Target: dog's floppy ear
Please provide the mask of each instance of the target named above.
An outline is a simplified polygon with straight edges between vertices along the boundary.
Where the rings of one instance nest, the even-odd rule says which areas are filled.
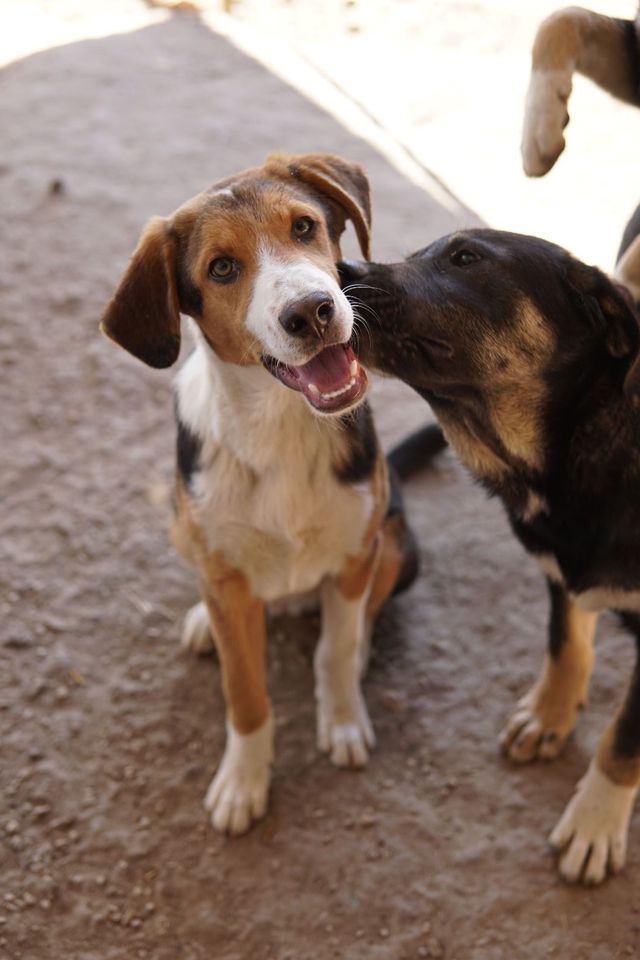
[[[180,347],[180,318],[175,269],[175,242],[168,229],[168,221],[159,217],[151,220],[145,228],[118,287],[106,309],[100,325],[102,332],[119,345],[150,366],[157,368],[166,368],[176,362]]]
[[[267,158],[267,168],[278,168],[285,167],[289,175],[306,183],[319,193],[334,202],[343,213],[342,221],[339,225],[339,233],[343,231],[346,217],[353,221],[360,248],[365,259],[370,259],[371,206],[369,181],[362,166],[345,160],[332,154],[313,153],[294,156],[283,154],[274,154]]]
[[[571,260],[568,277],[570,285],[579,295],[584,309],[597,327],[603,329],[606,348],[610,355],[617,359],[628,358],[629,362],[623,385],[625,394],[629,395],[640,391],[640,317],[631,294],[625,286],[610,279],[600,270],[577,261]]]

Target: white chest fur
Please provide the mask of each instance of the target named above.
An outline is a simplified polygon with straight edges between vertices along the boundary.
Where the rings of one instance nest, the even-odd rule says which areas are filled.
[[[314,416],[302,396],[278,383],[263,368],[243,367],[221,362],[199,339],[197,347],[177,377],[178,407],[181,420],[202,441],[201,466],[193,481],[196,520],[204,532],[209,550],[222,552],[227,562],[248,576],[253,594],[268,602],[316,588],[326,575],[339,572],[348,554],[358,554],[374,501],[368,485],[358,488],[338,481],[333,466],[346,442],[339,421]]]

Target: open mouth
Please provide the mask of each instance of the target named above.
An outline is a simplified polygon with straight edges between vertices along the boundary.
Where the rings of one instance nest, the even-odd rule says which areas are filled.
[[[368,385],[367,374],[360,365],[351,347],[346,343],[327,347],[312,359],[302,366],[287,366],[274,358],[266,356],[262,358],[265,368],[284,385],[303,394],[306,400],[318,411],[330,413],[338,412],[352,406],[365,396]]]

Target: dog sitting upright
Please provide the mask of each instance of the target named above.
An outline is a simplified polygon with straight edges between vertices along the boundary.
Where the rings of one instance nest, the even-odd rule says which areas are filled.
[[[550,838],[553,845],[563,850],[559,871],[568,880],[596,883],[624,865],[629,821],[640,778],[640,319],[627,290],[545,240],[481,228],[442,238],[399,264],[345,264],[340,267],[343,282],[359,282],[359,294],[369,306],[370,337],[361,344],[363,361],[408,383],[430,403],[451,445],[476,479],[503,503],[514,533],[547,577],[551,605],[547,657],[538,681],[518,704],[501,738],[506,754],[517,763],[556,757],[573,728],[586,697],[594,660],[593,639],[599,610],[617,609],[636,638],[637,658],[627,695],[601,739],[598,751]]]
[[[102,321],[104,333],[151,367],[168,367],[179,357],[181,313],[192,317],[196,346],[176,378],[177,486],[173,538],[180,553],[197,567],[203,601],[186,616],[182,643],[199,651],[216,641],[228,714],[226,752],[204,800],[216,829],[238,835],[265,813],[272,761],[273,723],[265,676],[265,604],[315,591],[322,608],[322,633],[314,658],[319,746],[340,766],[364,766],[374,737],[359,684],[373,618],[386,598],[415,574],[416,556],[397,498],[390,500],[387,469],[366,403],[367,377],[348,344],[355,323],[351,306],[339,287],[335,264],[346,219],[352,219],[364,255],[369,245],[370,207],[368,181],[361,167],[330,155],[271,155],[264,166],[227,178],[183,205],[170,218],[150,221]]]

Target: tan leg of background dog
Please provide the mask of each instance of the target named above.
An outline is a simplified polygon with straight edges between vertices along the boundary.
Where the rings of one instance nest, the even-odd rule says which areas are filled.
[[[368,749],[376,742],[360,686],[360,680],[367,637],[366,614],[368,601],[381,553],[382,539],[379,535],[361,556],[349,559],[339,576],[326,578],[321,587],[322,617],[322,633],[315,653],[314,664],[316,685],[318,744],[320,749],[329,753],[332,762],[339,766],[363,767],[368,759]]]
[[[579,710],[586,701],[589,683],[594,663],[593,639],[597,622],[597,614],[580,610],[560,584],[549,582],[551,605],[548,653],[540,676],[529,692],[519,701],[501,736],[501,745],[511,760],[521,763],[537,759],[551,759],[558,755],[576,723]]]
[[[639,103],[629,51],[629,39],[626,22],[576,7],[572,7],[557,12],[542,23],[537,32],[532,53],[532,72],[527,97],[521,150],[524,169],[528,176],[542,176],[551,169],[565,146],[563,131],[569,120],[567,104],[572,88],[572,74],[577,71],[592,80],[612,95],[626,102]]]
[[[213,826],[219,831],[237,834],[245,832],[254,820],[263,816],[266,809],[273,755],[273,721],[266,685],[266,668],[265,661],[266,635],[263,603],[252,596],[246,578],[239,572],[226,568],[215,572],[203,585],[203,593],[221,666],[223,687],[227,708],[227,741],[222,761],[205,797],[205,806],[210,813]]]

